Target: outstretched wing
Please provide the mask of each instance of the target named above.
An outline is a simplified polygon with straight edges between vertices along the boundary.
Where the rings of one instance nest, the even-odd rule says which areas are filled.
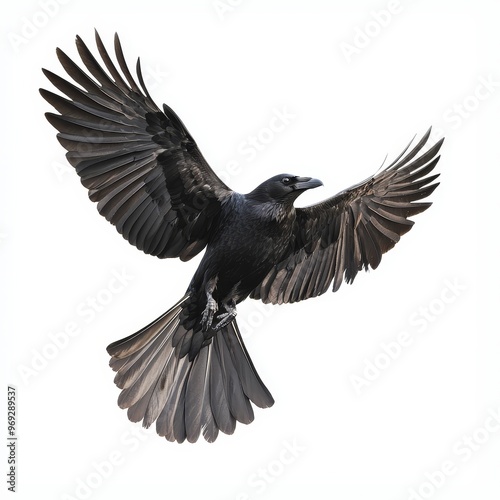
[[[430,196],[439,183],[431,184],[440,174],[428,175],[435,167],[439,159],[437,155],[442,143],[442,139],[424,153],[420,152],[430,137],[430,129],[415,147],[404,156],[410,144],[393,163],[376,175],[318,204],[309,207],[296,209],[295,236],[287,254],[267,275],[260,285],[252,293],[250,297],[273,303],[284,303],[295,302],[320,295],[326,292],[333,280],[333,291],[337,291],[343,279],[351,284],[359,270],[377,267],[383,254],[389,250],[399,241],[400,237],[411,229],[413,222],[407,218],[427,209],[432,203],[414,201]]]
[[[195,142],[177,115],[166,105],[160,110],[152,100],[145,86],[138,59],[137,74],[141,89],[134,80],[126,64],[118,36],[115,34],[115,53],[121,72],[114,65],[96,31],[96,41],[99,53],[109,73],[103,69],[80,38],[75,38],[78,52],[91,77],[84,72],[61,49],[56,50],[62,66],[79,87],[44,69],[45,75],[68,99],[40,88],[41,95],[61,114],[46,113],[47,120],[59,131],[57,137],[67,152],[67,159],[76,170],[92,201],[98,202],[98,210],[132,244],[144,252],[161,258],[174,257],[189,260],[205,247],[213,223],[225,198],[231,195],[231,190],[217,177],[203,157]]]

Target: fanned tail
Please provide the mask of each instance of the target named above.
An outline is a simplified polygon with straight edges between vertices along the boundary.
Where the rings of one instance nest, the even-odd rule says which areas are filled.
[[[250,401],[260,408],[271,407],[275,401],[259,377],[247,352],[235,321],[220,330],[191,361],[187,355],[181,356],[183,342],[191,339],[193,331],[184,328],[180,321],[183,305],[190,299],[187,295],[168,311],[137,333],[109,345],[107,351],[111,356],[110,365],[116,373],[115,382],[122,391],[117,402],[121,408],[128,408],[128,418],[134,422],[143,421],[143,427],[149,427],[155,420],[157,433],[170,441],[197,441],[201,433],[208,442],[212,442],[217,438],[219,430],[227,434],[233,434],[237,421],[247,424],[253,421],[254,415]]]

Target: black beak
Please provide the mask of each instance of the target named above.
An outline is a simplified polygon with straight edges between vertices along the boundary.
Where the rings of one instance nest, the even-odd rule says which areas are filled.
[[[321,186],[323,186],[323,183],[319,180],[314,178],[306,177],[298,177],[297,180],[294,185],[294,190],[306,190],[314,188]]]

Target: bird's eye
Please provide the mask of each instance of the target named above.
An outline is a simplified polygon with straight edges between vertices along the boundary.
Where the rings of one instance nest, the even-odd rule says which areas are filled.
[[[282,180],[283,184],[287,185],[291,183],[291,179],[288,177],[284,177]]]

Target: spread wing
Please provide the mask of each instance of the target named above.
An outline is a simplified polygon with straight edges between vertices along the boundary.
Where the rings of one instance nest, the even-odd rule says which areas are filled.
[[[203,157],[195,142],[177,115],[166,105],[160,110],[152,100],[145,86],[138,59],[137,75],[141,88],[137,85],[126,64],[119,39],[115,34],[115,53],[121,72],[115,66],[96,31],[97,48],[106,68],[107,73],[78,36],[76,42],[79,55],[91,76],[78,67],[63,51],[57,48],[57,55],[65,71],[79,86],[73,84],[47,70],[43,70],[48,78],[68,99],[40,88],[41,95],[61,114],[46,113],[47,120],[58,130],[58,140],[68,152],[67,159],[76,170],[92,201],[97,202],[98,211],[132,244],[144,252],[161,258],[174,257],[189,260],[205,247],[213,223],[225,198],[231,195],[231,190],[217,177]]]
[[[423,154],[422,150],[430,136],[430,129],[406,156],[410,144],[391,165],[372,177],[316,205],[296,209],[296,219],[293,241],[287,254],[267,275],[260,285],[252,293],[250,297],[273,303],[284,303],[295,302],[320,295],[326,292],[333,280],[333,291],[337,291],[343,279],[348,283],[352,283],[359,270],[377,269],[383,255],[399,241],[400,237],[411,229],[413,222],[407,218],[427,209],[432,204],[427,202],[415,202],[430,195],[439,184],[433,182],[440,174],[428,175],[435,167],[439,159],[437,155],[442,143],[443,138]]]

